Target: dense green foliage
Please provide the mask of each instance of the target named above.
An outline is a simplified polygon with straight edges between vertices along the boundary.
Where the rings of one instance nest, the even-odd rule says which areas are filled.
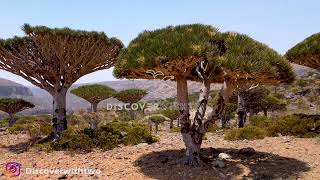
[[[68,36],[71,38],[80,38],[78,37],[85,38],[90,38],[96,40],[102,41],[110,45],[112,44],[116,44],[122,47],[123,45],[121,41],[115,38],[108,38],[104,32],[98,32],[92,31],[92,32],[77,30],[73,30],[69,28],[50,28],[43,26],[30,26],[29,24],[25,24],[22,26],[22,30],[27,34],[32,34],[43,35],[64,36]],[[28,37],[13,37],[15,38],[4,40],[0,40],[0,45],[5,45],[3,46],[8,47],[12,45],[18,44],[25,41],[25,42],[30,40],[30,38]]]
[[[147,92],[145,90],[139,89],[129,89],[121,91],[117,93],[116,92],[115,98],[116,98],[120,101],[124,102],[125,103],[135,103],[139,101],[146,95],[147,95]]]
[[[205,57],[214,63],[216,72],[220,73],[219,69],[223,68],[229,72],[229,76],[237,79],[245,78],[244,75],[249,75],[254,80],[278,82],[292,82],[295,76],[289,63],[279,54],[264,44],[254,40],[246,35],[235,33],[220,33],[214,27],[198,24],[184,25],[172,27],[172,26],[153,31],[146,31],[142,33],[135,39],[128,46],[120,55],[115,67],[114,73],[116,77],[124,77],[127,71],[133,71],[137,68],[148,70],[157,67],[173,60],[183,61],[192,57]],[[226,53],[218,57],[214,56],[218,49],[216,42],[223,42],[226,47]],[[219,82],[222,80],[214,79]],[[217,77],[223,77],[221,74]],[[136,78],[140,76],[138,74]]]
[[[259,86],[250,90],[247,90],[243,92],[243,96],[244,98],[246,111],[255,114],[262,112],[266,113],[270,111],[274,111],[285,110],[287,105],[286,102],[278,98],[275,95],[271,94],[270,90],[263,86]],[[237,103],[237,94],[234,94],[229,100],[233,103]]]
[[[28,108],[33,108],[34,106],[33,104],[29,102],[22,99],[10,98],[1,98],[0,101],[0,111],[3,111],[9,114],[14,114],[20,111],[24,110]]]
[[[151,134],[145,126],[141,124],[136,123],[112,122],[100,127],[95,130],[87,129],[76,131],[70,128],[64,132],[63,138],[59,142],[49,143],[50,147],[54,150],[68,150],[89,151],[95,148],[99,148],[103,150],[109,150],[114,148],[118,146],[119,144],[132,145],[145,142],[150,144],[158,140],[151,135]]]
[[[71,93],[84,99],[91,103],[98,103],[103,100],[113,97],[116,92],[115,90],[110,87],[103,85],[96,84],[92,85],[84,85],[72,90],[71,89]]]
[[[159,124],[164,123],[162,122],[166,121],[166,118],[160,115],[153,115],[151,116],[147,119],[154,123]]]
[[[225,135],[225,139],[230,140],[251,139],[259,139],[265,136],[277,136],[281,135],[285,136],[310,137],[315,137],[320,135],[320,115],[313,115],[295,114],[286,116],[276,119],[269,118],[264,116],[253,116],[250,120],[250,124],[243,128],[238,129],[234,129],[227,131]]]
[[[212,48],[208,40],[212,40],[218,32],[214,27],[205,25],[197,24],[188,25],[170,26],[165,28],[159,29],[152,31],[145,31],[138,35],[138,37],[131,41],[127,48],[123,50],[119,57],[115,67],[114,73],[116,77],[121,77],[121,71],[128,70],[128,69],[144,67],[152,68],[163,62],[160,61],[164,58],[166,61],[170,61],[178,59],[182,57],[198,56],[202,56],[212,49]]]
[[[257,74],[258,72],[260,76],[268,75],[267,76],[275,77],[276,79],[288,81],[293,81],[295,76],[289,63],[280,55],[275,51],[264,44],[254,40],[248,36],[243,34],[227,32],[223,34],[224,39],[227,47],[226,53],[222,56],[218,58],[218,60],[222,67],[226,68],[232,71],[238,71],[241,73]],[[259,76],[254,78],[260,78]]]
[[[295,115],[292,115],[286,116],[276,121],[271,125],[267,128],[268,134],[268,135],[273,136],[280,134],[282,135],[286,135],[304,137],[310,137],[319,136],[320,134],[320,115],[308,115],[299,114]]]
[[[245,126],[244,128],[232,129],[226,131],[224,137],[224,139],[229,140],[241,140],[245,139],[250,140],[259,139],[263,139],[265,136],[265,131],[258,127],[253,126],[249,125],[250,126]]]
[[[287,52],[285,55],[286,58],[291,61],[294,62],[298,63],[302,65],[306,65],[311,67],[319,69],[320,67],[319,63],[320,55],[320,33],[317,33],[312,35],[296,45],[294,47],[287,51]],[[309,61],[314,61],[317,57],[318,63],[312,64],[313,63],[308,63],[309,59],[311,60]],[[313,60],[311,59],[312,55],[315,59]]]
[[[176,109],[171,108],[167,108],[167,109],[162,110],[160,113],[171,120],[175,120],[177,119],[179,115],[179,111]]]
[[[43,136],[47,136],[52,132],[51,119],[52,119],[50,115],[32,115],[34,116],[30,116],[16,117],[17,121],[16,122],[13,126],[8,129],[9,133],[15,134],[19,133],[23,131],[27,132],[30,136],[32,140],[36,140],[38,138]],[[6,121],[6,120],[7,119],[3,120]]]

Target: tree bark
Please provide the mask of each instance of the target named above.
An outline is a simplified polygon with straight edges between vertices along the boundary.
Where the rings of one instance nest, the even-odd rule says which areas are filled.
[[[173,119],[170,119],[170,129],[172,129],[174,125],[173,123]]]
[[[54,93],[53,98],[53,109],[54,107],[53,117],[52,124],[53,122],[53,127],[54,141],[58,141],[60,139],[61,135],[62,132],[67,129],[66,109],[66,97],[67,89],[61,89],[61,90]]]
[[[267,117],[268,113],[267,114],[267,109],[264,109],[263,112],[264,112],[264,116]]]
[[[96,129],[97,127],[97,120],[95,116],[95,114],[97,111],[97,107],[98,103],[92,103],[92,111],[91,112],[93,113],[91,118],[90,121],[90,125],[91,129]]]
[[[230,115],[228,114],[229,115],[224,115],[221,120],[221,126],[222,128],[226,128],[227,126],[227,124],[230,120]]]
[[[246,115],[245,104],[243,94],[240,92],[239,91],[238,98],[238,108],[237,112],[238,118],[238,128],[240,128],[244,127],[244,126],[246,119]]]
[[[130,103],[130,110],[129,113],[132,120],[136,119],[135,118],[135,115],[133,109],[131,107],[132,107],[132,103]]]
[[[200,162],[199,156],[200,150],[200,144],[196,144],[193,139],[190,132],[191,132],[191,122],[189,118],[190,115],[189,112],[188,95],[187,82],[186,78],[182,77],[178,78],[177,79],[177,100],[180,114],[178,119],[179,119],[181,127],[181,132],[186,148],[186,158],[185,164],[194,165],[198,165],[198,162]]]
[[[155,133],[157,134],[159,129],[158,128],[159,124],[157,123],[155,123]]]
[[[206,133],[211,124],[212,124],[216,123],[214,122],[222,118],[221,116],[224,109],[225,103],[229,102],[229,98],[232,94],[234,89],[234,85],[233,85],[228,81],[226,80],[220,90],[218,100],[216,105],[214,106],[210,116],[203,124],[202,131]]]
[[[9,114],[9,121],[8,126],[11,127],[16,123],[16,119],[14,118],[13,114]]]
[[[253,110],[251,107],[249,110],[249,122],[254,114],[253,111]]]

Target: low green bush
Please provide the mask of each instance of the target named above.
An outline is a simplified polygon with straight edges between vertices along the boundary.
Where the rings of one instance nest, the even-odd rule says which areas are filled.
[[[181,132],[181,128],[179,127],[174,127],[169,130],[172,132],[177,133]]]
[[[26,131],[28,129],[28,125],[26,124],[14,124],[12,127],[8,128],[8,132],[11,134],[17,134],[22,131]]]
[[[294,114],[296,115],[292,115],[286,116],[276,121],[270,126],[267,129],[268,135],[271,136],[277,136],[278,134],[302,137],[314,137],[320,135],[320,115],[314,115]]]
[[[220,128],[217,124],[213,124],[211,125],[210,125],[207,131],[208,132],[213,132],[211,133],[217,132]]]
[[[225,132],[224,139],[227,140],[233,141],[236,140],[242,140],[246,139],[247,140],[262,139],[265,137],[266,133],[264,130],[258,127],[250,125],[248,125],[243,128],[233,129],[228,130]]]
[[[15,134],[25,131],[29,134],[32,139],[36,139],[38,137],[44,136],[48,136],[52,131],[52,126],[50,123],[42,122],[30,122],[26,124],[19,124],[21,123],[15,124],[12,127],[8,128],[9,133],[11,134]]]
[[[109,150],[114,148],[121,144],[129,145],[133,145],[146,142],[150,144],[159,140],[150,134],[148,129],[145,125],[137,123],[113,122],[97,128],[95,130],[87,128],[79,131],[71,128],[63,132],[61,140],[57,142],[53,142],[49,143],[49,149],[56,150],[83,151],[87,152],[95,148],[99,148],[103,150]]]
[[[261,128],[265,128],[269,127],[274,123],[272,119],[265,116],[257,116],[259,115],[250,117],[250,122],[249,124],[253,126],[255,126]]]

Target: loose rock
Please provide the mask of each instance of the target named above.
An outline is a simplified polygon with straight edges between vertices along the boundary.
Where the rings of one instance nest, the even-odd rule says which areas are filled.
[[[231,159],[231,156],[229,154],[223,153],[219,153],[218,158],[223,159]]]
[[[216,160],[210,163],[214,166],[212,167],[224,168],[225,167],[225,163],[223,161],[219,160]]]

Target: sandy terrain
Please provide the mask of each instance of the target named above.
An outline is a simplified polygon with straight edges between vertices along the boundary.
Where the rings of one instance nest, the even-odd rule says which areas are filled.
[[[241,141],[231,142],[223,140],[222,135],[212,134],[208,134],[203,146],[203,151],[204,161],[208,162],[202,167],[195,168],[182,165],[175,161],[182,157],[184,152],[184,147],[179,133],[165,133],[160,133],[161,141],[152,145],[142,144],[134,146],[127,146],[116,148],[110,151],[102,152],[98,150],[85,154],[72,154],[65,152],[55,152],[49,153],[33,150],[21,153],[25,147],[24,143],[28,141],[28,136],[25,134],[16,135],[0,134],[0,164],[13,161],[17,161],[21,163],[21,175],[15,179],[63,179],[275,179],[320,179],[320,139],[316,138],[312,139],[304,139],[289,137],[266,138],[262,140],[248,141]],[[79,175],[32,175],[26,174],[26,168],[45,168],[49,169],[60,168],[66,169],[75,168],[93,168],[101,171],[101,174],[87,175],[83,174]],[[222,168],[214,167],[209,162],[216,159],[220,152],[228,153],[232,158],[224,160],[226,166]],[[239,150],[248,147],[254,148],[255,152],[250,153]],[[0,179],[6,179],[3,174]]]

